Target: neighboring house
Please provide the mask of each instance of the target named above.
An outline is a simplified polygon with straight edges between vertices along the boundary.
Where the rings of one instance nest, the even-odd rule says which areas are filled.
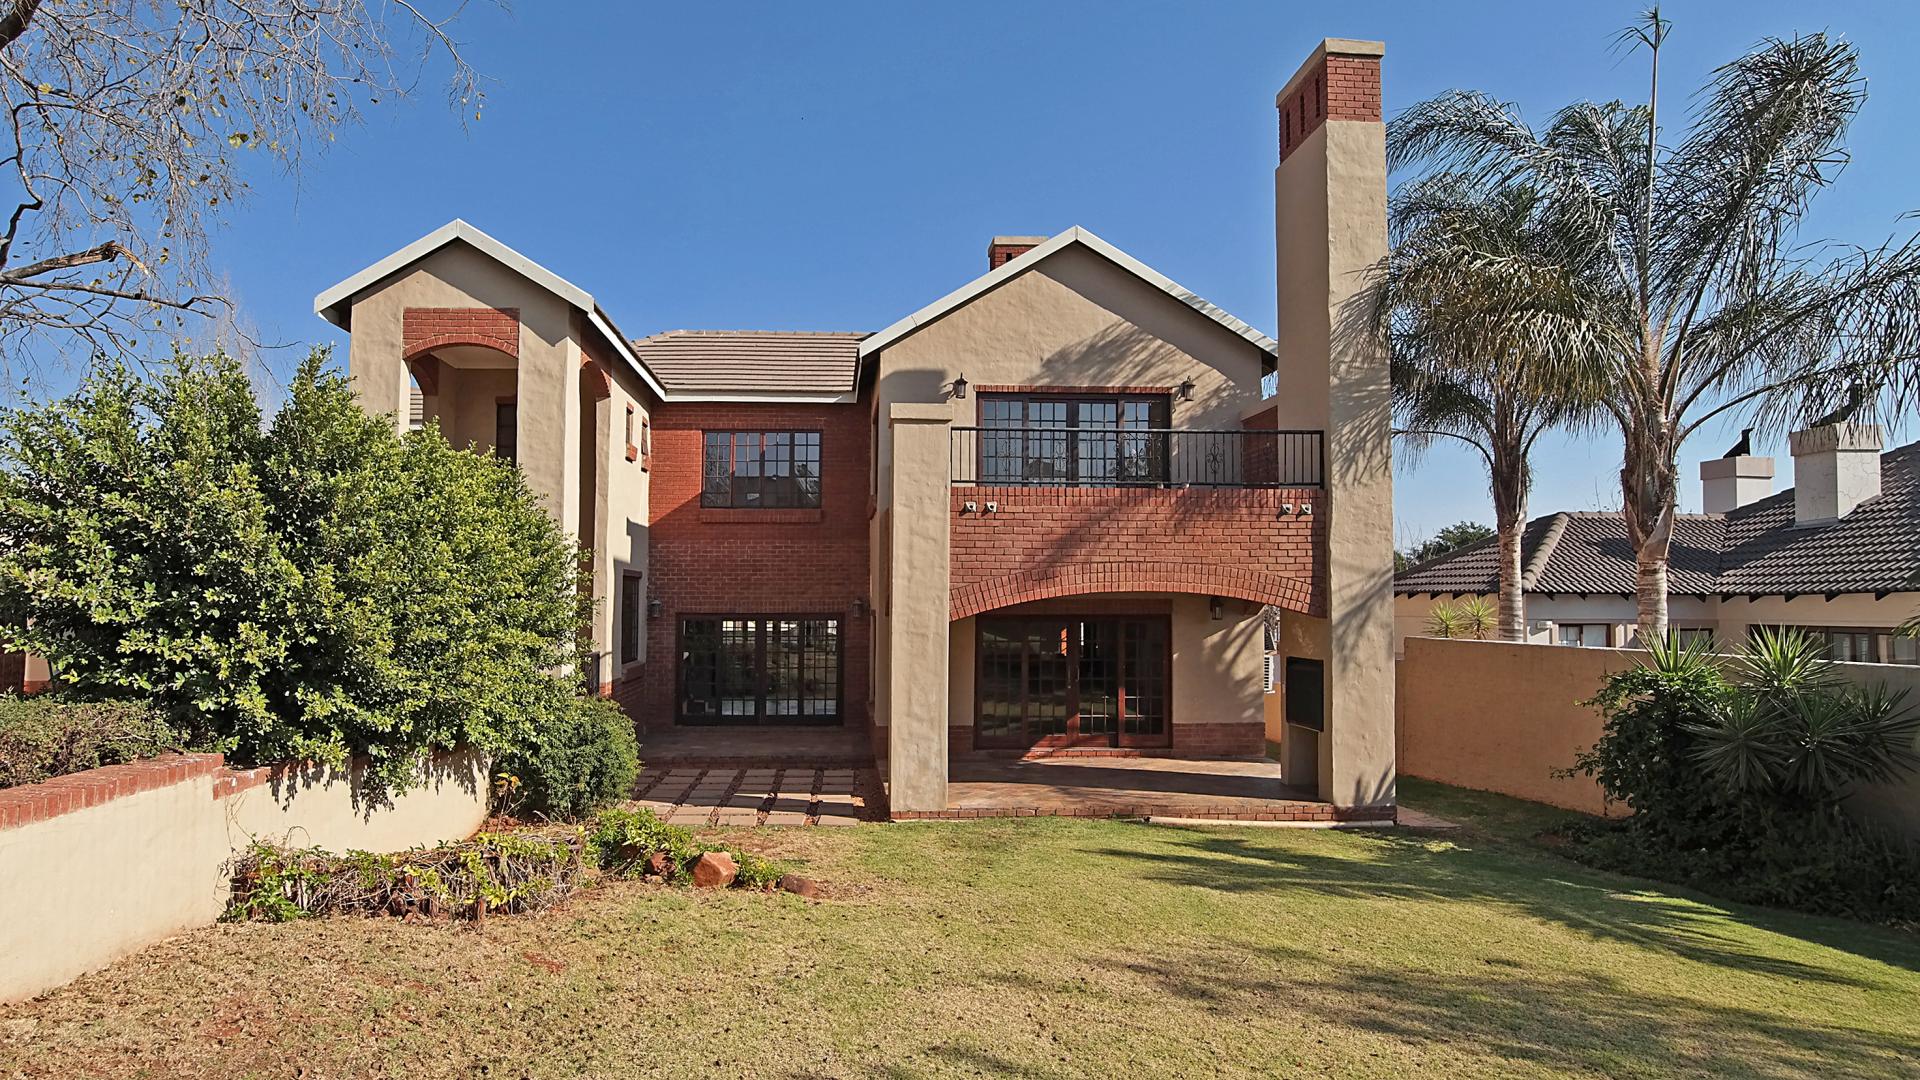
[[[586,291],[467,224],[455,221],[321,293],[315,310],[352,334],[350,370],[365,404],[402,424],[435,419],[449,439],[513,458],[555,515],[592,550],[600,686],[651,732],[672,725],[845,726],[868,734],[896,812],[945,810],[949,755],[1000,750],[1247,757],[1278,743],[1288,779],[1343,807],[1392,803],[1391,531],[1386,359],[1369,338],[1338,333],[1361,270],[1385,253],[1385,178],[1377,43],[1328,40],[1281,92],[1276,186],[1280,340],[1272,340],[1087,231],[992,239],[986,272],[878,332],[674,331],[630,339]],[[1297,690],[1287,723],[1266,724],[1262,633],[1266,607],[1280,608],[1277,642]]]
[[[1835,660],[1920,664],[1920,642],[1894,632],[1920,611],[1920,442],[1881,455],[1882,430],[1870,425],[1832,425],[1792,434],[1797,488],[1770,495],[1773,459],[1745,454],[1701,463],[1705,513],[1676,519],[1669,579],[1669,622],[1681,637],[1699,636],[1737,643],[1755,626],[1796,627],[1825,639]],[[1535,519],[1526,528],[1522,548],[1523,583],[1530,640],[1571,645],[1624,646],[1636,642],[1635,559],[1619,513],[1558,513]],[[1435,602],[1474,594],[1492,602],[1497,584],[1496,545],[1489,539],[1396,574],[1396,654],[1407,636],[1423,636]]]

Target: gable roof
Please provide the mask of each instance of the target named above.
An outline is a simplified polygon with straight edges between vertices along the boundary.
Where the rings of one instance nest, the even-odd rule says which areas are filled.
[[[1270,355],[1277,356],[1276,341],[1083,228],[1076,225],[875,333],[862,342],[858,353],[863,359],[1018,275],[1036,267],[1043,260],[1068,246],[1079,245],[1092,251],[1215,322]]]
[[[591,294],[467,222],[457,218],[319,293],[314,302],[315,313],[334,325],[350,331],[352,298],[410,265],[451,244],[463,242],[586,314],[589,322],[606,339],[634,373],[656,394],[665,397],[666,389],[642,363]]]
[[[1794,524],[1794,490],[1788,489],[1724,515],[1677,515],[1669,573],[1670,594],[1708,596],[1880,593],[1920,590],[1920,442],[1884,454],[1881,459],[1882,492],[1836,522],[1805,527]],[[1637,568],[1622,514],[1602,512],[1564,512],[1533,519],[1522,538],[1522,590],[1536,594],[1634,595]],[[1498,538],[1487,538],[1395,574],[1396,595],[1494,593],[1498,582]]]
[[[789,401],[805,395],[826,402],[853,401],[860,343],[868,334],[836,332],[674,330],[633,341],[634,350],[673,395],[698,395],[710,401],[714,395],[730,395],[746,401],[772,394]]]

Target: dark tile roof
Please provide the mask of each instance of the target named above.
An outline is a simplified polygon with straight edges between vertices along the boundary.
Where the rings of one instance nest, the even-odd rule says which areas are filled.
[[[1678,595],[1809,594],[1920,591],[1920,442],[1882,455],[1882,494],[1863,503],[1837,523],[1796,528],[1792,488],[1723,515],[1682,515],[1676,520],[1668,590]],[[1523,588],[1535,594],[1633,594],[1637,575],[1634,556],[1621,513],[1562,512],[1529,521],[1522,542]],[[1497,587],[1497,538],[1488,538],[1395,574],[1395,592],[1401,594],[1492,593]]]
[[[675,330],[633,341],[636,352],[670,393],[741,393],[838,394],[853,389],[860,344],[866,333],[778,331],[711,331]]]

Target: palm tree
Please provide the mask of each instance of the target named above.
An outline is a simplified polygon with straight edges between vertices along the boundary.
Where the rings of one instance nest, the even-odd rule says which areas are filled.
[[[1568,291],[1557,281],[1538,288],[1535,279],[1586,273],[1596,247],[1577,221],[1558,215],[1536,190],[1517,184],[1488,189],[1456,174],[1438,174],[1403,187],[1389,207],[1392,250],[1376,280],[1375,311],[1390,347],[1397,436],[1416,456],[1440,438],[1465,443],[1480,454],[1489,479],[1499,554],[1497,636],[1513,642],[1526,640],[1521,553],[1531,481],[1530,454],[1539,436],[1552,427],[1584,423],[1594,406],[1597,343],[1583,331],[1583,313],[1554,310],[1551,303]]]
[[[1626,522],[1636,551],[1639,622],[1643,639],[1665,635],[1668,563],[1681,443],[1704,424],[1732,410],[1748,411],[1763,428],[1820,415],[1863,388],[1867,411],[1914,402],[1920,355],[1920,245],[1914,238],[1837,252],[1803,242],[1799,231],[1812,196],[1830,184],[1847,160],[1843,138],[1866,97],[1854,46],[1823,34],[1762,41],[1753,51],[1717,69],[1700,95],[1681,140],[1668,146],[1658,140],[1658,53],[1670,27],[1655,9],[1623,36],[1653,56],[1648,105],[1578,103],[1561,110],[1542,133],[1525,125],[1515,108],[1477,92],[1454,91],[1410,108],[1389,129],[1389,163],[1452,173],[1486,185],[1531,185],[1558,215],[1582,223],[1598,254],[1576,274],[1540,277],[1536,284],[1565,290],[1547,303],[1579,318],[1583,334],[1606,345],[1598,377],[1608,389],[1600,403],[1625,436],[1620,481]]]

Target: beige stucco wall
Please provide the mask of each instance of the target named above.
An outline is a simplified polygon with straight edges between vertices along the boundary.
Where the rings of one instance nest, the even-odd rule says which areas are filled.
[[[949,502],[945,472],[949,437],[948,412],[935,404],[894,404],[887,412],[898,464],[889,513],[887,607],[883,624],[887,638],[888,795],[893,812],[944,811],[947,801],[949,678],[950,592]]]
[[[1819,596],[1785,597],[1727,598],[1717,601],[1715,617],[1722,640],[1743,641],[1752,624],[1852,627],[1891,629],[1920,614],[1920,592],[1903,592],[1877,598],[1870,594],[1846,594],[1829,600]]]
[[[626,421],[628,406],[634,409],[634,438],[638,448],[654,405],[654,398],[634,374],[616,365],[611,393],[597,404],[592,453],[598,467],[596,475],[583,475],[583,500],[592,500],[596,555],[595,584],[595,638],[598,648],[609,656],[605,669],[614,680],[636,674],[647,658],[647,613],[644,597],[651,588],[648,540],[651,474],[640,460],[627,460]],[[622,574],[630,570],[642,573],[637,660],[625,666],[619,663],[620,637],[618,619]]]
[[[1574,753],[1597,742],[1604,723],[1598,712],[1579,703],[1595,695],[1608,675],[1642,663],[1644,651],[1410,638],[1399,665],[1398,728],[1400,765],[1404,774],[1510,795],[1593,814],[1609,812],[1596,781],[1586,778],[1553,778],[1551,771],[1572,766]],[[1920,775],[1910,775],[1892,784],[1869,786],[1854,794],[1849,806],[1860,815],[1920,839]],[[1908,706],[1920,707],[1920,666],[1848,663],[1836,666],[1849,681],[1909,690]]]
[[[1608,810],[1597,785],[1587,778],[1559,779],[1551,771],[1572,766],[1578,749],[1595,744],[1603,727],[1599,713],[1578,703],[1592,697],[1608,674],[1635,666],[1639,654],[1626,650],[1417,638],[1408,639],[1398,667],[1396,718],[1399,768],[1404,774],[1475,789],[1491,791],[1593,814]]]
[[[880,417],[896,402],[937,403],[949,409],[952,426],[977,426],[979,398],[950,399],[946,386],[963,374],[970,385],[1177,386],[1190,377],[1196,384],[1193,402],[1174,402],[1170,426],[1191,429],[1239,429],[1242,415],[1259,402],[1262,350],[1083,246],[1069,245],[1017,276],[880,351],[875,396]],[[878,487],[883,506],[891,496],[893,455],[891,435],[882,424],[876,449]],[[943,491],[950,477],[944,460],[936,478]]]
[[[0,830],[0,1001],[18,1000],[47,990],[168,936],[215,921],[227,905],[230,859],[256,837],[293,844],[387,852],[464,838],[478,828],[487,813],[487,780],[484,762],[472,754],[446,756],[428,771],[426,785],[396,798],[391,806],[378,809],[355,803],[348,777],[330,769],[311,770],[286,783],[265,785],[215,799],[215,775],[202,775],[33,823]]]
[[[1279,362],[1276,424],[1283,428],[1324,428],[1328,491],[1325,562],[1328,619],[1302,625],[1326,663],[1326,731],[1316,736],[1302,731],[1282,763],[1300,777],[1308,754],[1313,755],[1319,795],[1342,806],[1392,803],[1394,774],[1393,699],[1392,492],[1389,383],[1385,350],[1371,332],[1360,297],[1371,269],[1386,253],[1384,126],[1380,123],[1329,119],[1293,148],[1275,170]]]
[[[393,414],[400,425],[406,422],[409,381],[403,358],[403,313],[408,307],[439,308],[496,307],[519,309],[521,327],[517,368],[506,373],[518,406],[518,460],[530,484],[571,532],[577,527],[574,502],[579,472],[578,429],[579,348],[571,333],[571,311],[566,302],[461,242],[442,247],[355,297],[351,309],[350,372],[363,405],[372,412]],[[470,432],[475,410],[484,408],[483,443],[492,443],[493,395],[481,403],[477,393],[452,406],[460,432]],[[447,373],[454,386],[475,374],[497,375],[460,368]]]

